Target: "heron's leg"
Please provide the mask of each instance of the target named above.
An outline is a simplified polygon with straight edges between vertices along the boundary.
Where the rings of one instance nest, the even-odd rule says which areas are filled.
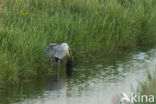
[[[60,69],[60,60],[58,58],[58,79],[59,81],[59,77]]]
[[[60,72],[60,60],[58,60],[58,72]]]
[[[51,71],[53,68],[52,69],[53,66],[53,58],[51,56]]]
[[[57,79],[59,80],[59,73],[58,71]]]

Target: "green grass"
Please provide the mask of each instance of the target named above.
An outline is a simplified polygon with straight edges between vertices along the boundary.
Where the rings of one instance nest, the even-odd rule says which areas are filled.
[[[144,102],[140,102],[141,103],[138,102],[133,104],[155,104],[156,103],[156,99],[155,100],[156,97],[156,70],[155,70],[152,72],[148,73],[148,78],[146,82],[142,83],[140,83],[140,88],[139,93],[142,95],[148,95],[146,96],[151,95],[153,95],[155,98],[154,97],[154,102],[145,102],[146,101],[144,98]]]
[[[35,75],[39,72],[48,68],[48,59],[43,55],[43,51],[48,44],[52,42],[66,42],[70,44],[74,58],[78,60],[87,54],[89,55],[93,55],[97,52],[102,52],[118,48],[128,47],[129,48],[134,47],[139,45],[143,45],[154,44],[156,41],[156,30],[155,32],[156,24],[156,0],[5,0],[5,3],[0,5],[0,67],[0,82],[17,82],[21,79],[25,79],[30,78]]]

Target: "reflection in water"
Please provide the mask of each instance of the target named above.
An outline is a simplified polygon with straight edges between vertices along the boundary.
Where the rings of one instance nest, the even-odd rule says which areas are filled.
[[[138,85],[138,81],[144,81],[146,78],[146,71],[151,69],[152,64],[156,62],[156,49],[152,49],[148,51],[142,50],[129,52],[119,52],[108,54],[96,56],[88,58],[82,62],[77,65],[73,74],[71,78],[66,78],[65,69],[62,69],[60,73],[55,77],[48,80],[48,75],[40,75],[43,77],[36,78],[33,80],[19,84],[18,86],[13,86],[13,88],[6,90],[0,90],[0,103],[5,104],[11,104],[9,103],[18,104],[112,104],[115,97],[123,92],[129,94],[132,90],[135,90]],[[55,80],[58,79],[60,80]]]
[[[60,80],[56,80],[54,81],[50,80],[47,85],[46,88],[47,91],[55,91],[59,90],[63,88],[65,84],[65,81],[62,79],[58,79]]]

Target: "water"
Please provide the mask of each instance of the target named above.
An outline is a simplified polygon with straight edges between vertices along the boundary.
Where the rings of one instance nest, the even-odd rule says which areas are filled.
[[[108,54],[95,56],[93,57],[86,57],[86,59],[80,62],[76,65],[75,70],[71,79],[67,79],[65,75],[65,69],[63,68],[61,69],[60,78],[57,82],[53,76],[50,80],[45,73],[30,81],[25,82],[15,86],[9,89],[0,89],[0,104],[115,104],[115,102],[122,92],[124,92],[129,95],[131,92],[135,92],[138,88],[138,82],[142,82],[146,80],[147,72],[153,69],[156,62],[156,49],[154,48],[152,49],[139,49],[131,51],[122,52],[120,51]]]

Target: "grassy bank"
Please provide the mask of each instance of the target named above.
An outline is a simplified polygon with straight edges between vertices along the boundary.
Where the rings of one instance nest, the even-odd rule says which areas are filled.
[[[156,34],[155,30],[156,26],[156,1],[154,0],[5,0],[4,4],[0,5],[0,67],[0,82],[4,81],[11,82],[16,82],[22,79],[28,78],[34,75],[38,72],[47,68],[48,66],[48,60],[43,56],[43,51],[48,44],[52,42],[66,42],[70,44],[73,53],[76,59],[79,59],[79,57],[84,56],[84,53],[92,54],[98,51],[106,51],[117,48],[128,47],[134,47],[139,45],[143,45],[152,44],[156,42]]]
[[[146,101],[146,98],[143,99],[143,103],[142,101],[141,104],[155,104],[156,102],[156,98],[155,100],[156,96],[156,64],[152,65],[152,68],[155,68],[147,71],[149,71],[147,75],[148,75],[146,82],[142,83],[140,83],[140,87],[138,91],[141,95],[147,95],[149,97],[151,95],[155,97],[154,100],[154,102],[149,102],[149,100]],[[135,104],[140,104],[140,102],[136,102]]]
[[[156,77],[152,78],[154,79],[148,79],[148,81],[144,83],[142,83],[140,93],[142,95],[148,95],[146,96],[153,95],[155,98],[156,96]],[[143,101],[145,102],[143,102],[139,103],[141,102],[137,103],[139,102],[135,103],[136,104],[155,104],[156,102],[154,98],[154,102],[148,102],[150,101],[146,102],[146,100],[144,97]]]

